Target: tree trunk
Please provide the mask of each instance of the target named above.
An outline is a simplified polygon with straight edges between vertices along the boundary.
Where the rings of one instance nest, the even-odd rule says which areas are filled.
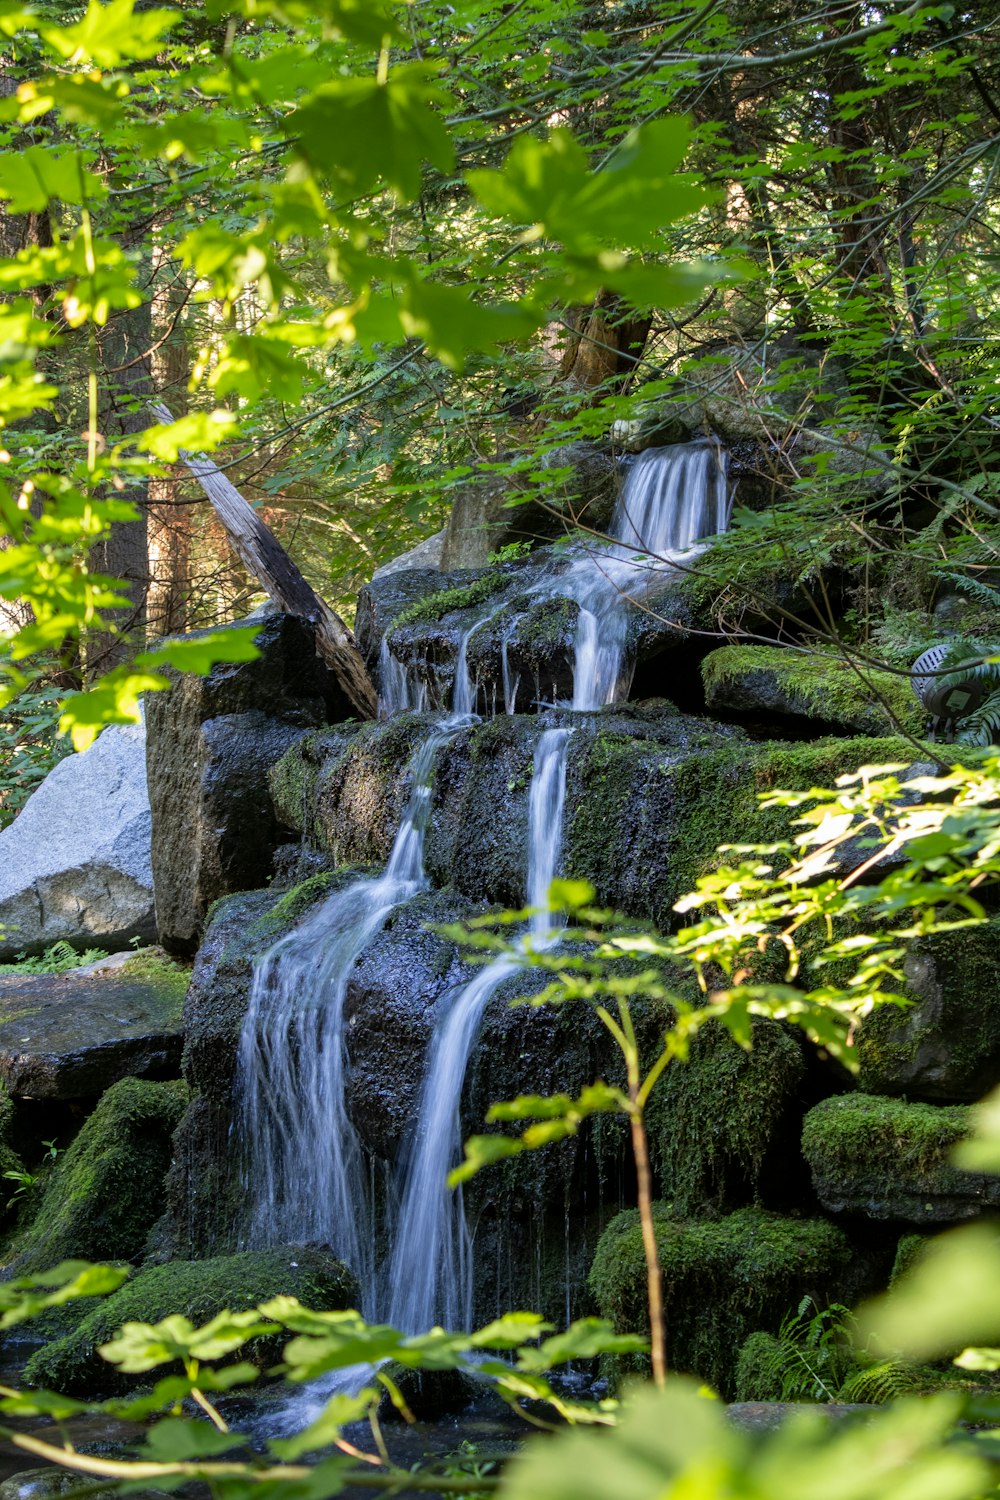
[[[641,357],[651,325],[651,317],[627,307],[616,294],[603,290],[589,308],[581,309],[575,317],[573,330],[560,363],[560,378],[591,391],[609,385],[619,388],[624,386]]]
[[[179,634],[190,627],[189,611],[192,508],[179,497],[179,481],[172,474],[149,480],[148,542],[149,586],[147,601],[147,632],[153,636]],[[153,345],[152,372],[157,393],[165,396],[183,414],[187,404],[188,352],[181,319],[187,299],[187,288],[176,277],[176,267],[167,263],[165,270],[170,280],[155,289],[152,300]]]
[[[351,631],[331,608],[315,593],[281,545],[246,500],[212,461],[203,455],[181,454],[182,460],[204,489],[239,559],[281,609],[315,623],[317,651],[332,671],[354,710],[363,718],[375,718],[378,698]],[[159,422],[173,422],[171,411],[162,404],[152,404],[149,409]]]

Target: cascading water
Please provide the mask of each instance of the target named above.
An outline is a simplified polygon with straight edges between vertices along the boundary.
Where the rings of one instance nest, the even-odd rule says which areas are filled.
[[[547,908],[550,884],[559,870],[570,728],[546,729],[536,747],[529,801],[528,902],[537,910],[516,954],[499,957],[443,1000],[428,1053],[413,1137],[387,1228],[388,1253],[377,1266],[374,1211],[359,1142],[346,1110],[343,1004],[352,966],[395,907],[428,886],[422,862],[435,760],[442,746],[472,719],[478,692],[468,670],[468,641],[499,610],[495,608],[465,631],[456,659],[452,715],[434,728],[411,762],[413,791],[384,877],[356,882],[329,897],[306,921],[265,955],[257,970],[241,1044],[238,1079],[239,1127],[249,1161],[247,1185],[254,1202],[247,1242],[259,1246],[299,1239],[325,1240],[354,1268],[364,1290],[364,1311],[413,1332],[432,1325],[469,1326],[472,1313],[472,1246],[459,1195],[447,1192],[444,1179],[460,1151],[459,1099],[482,1014],[490,999],[530,952],[559,940]],[[579,605],[571,708],[590,711],[617,700],[626,681],[629,613],[676,562],[688,557],[701,538],[726,529],[726,486],[716,444],[697,442],[643,453],[632,466],[613,515],[608,546],[579,552],[566,569],[537,587],[538,595],[572,597]],[[379,674],[384,714],[426,708],[428,692],[383,643]],[[504,699],[509,712],[515,694],[504,655]]]
[[[352,966],[395,907],[427,887],[423,864],[424,840],[429,819],[433,772],[438,752],[469,720],[455,714],[433,729],[411,760],[412,790],[385,874],[377,879],[362,879],[331,895],[298,927],[268,951],[256,967],[247,1017],[242,1031],[237,1070],[238,1132],[247,1159],[246,1188],[252,1211],[245,1235],[248,1246],[325,1240],[355,1272],[367,1298],[373,1298],[375,1262],[373,1216],[360,1142],[346,1112],[343,1004]]]

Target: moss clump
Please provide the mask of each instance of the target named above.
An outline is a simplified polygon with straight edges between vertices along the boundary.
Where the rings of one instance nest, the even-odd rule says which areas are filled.
[[[777,1336],[761,1331],[751,1334],[744,1342],[739,1351],[734,1378],[734,1399],[738,1402],[778,1402],[783,1399],[784,1345]]]
[[[130,1078],[121,1080],[107,1090],[69,1148],[60,1155],[46,1183],[37,1214],[18,1246],[13,1268],[16,1274],[45,1270],[68,1258],[97,1261],[136,1260],[142,1255],[147,1235],[163,1208],[163,1184],[172,1156],[172,1135],[183,1114],[187,1098],[187,1087],[181,1082],[157,1083]]]
[[[942,1166],[950,1149],[968,1134],[971,1123],[970,1110],[964,1106],[938,1106],[858,1093],[826,1099],[809,1111],[804,1124],[802,1143],[807,1159],[829,1169],[849,1171],[860,1161],[878,1159],[887,1171],[900,1176],[905,1173],[926,1173]]]
[[[862,1212],[874,1218],[942,1222],[974,1216],[986,1207],[1000,1202],[1000,1186],[996,1179],[962,1171],[950,1164],[950,1151],[971,1129],[971,1112],[966,1106],[938,1106],[864,1094],[853,1094],[826,1099],[812,1109],[804,1120],[802,1146],[820,1200],[832,1211]]]
[[[776,1331],[789,1306],[808,1294],[821,1306],[837,1299],[850,1267],[853,1252],[845,1235],[829,1221],[794,1219],[748,1207],[718,1220],[676,1218],[668,1204],[654,1205],[655,1230],[663,1278],[669,1361],[675,1370],[700,1376],[728,1398],[732,1395],[738,1350],[752,1331]],[[617,1216],[601,1236],[588,1281],[602,1316],[611,1319],[619,1332],[645,1332],[648,1327],[645,1263],[638,1212],[631,1210]]]
[[[730,704],[746,683],[750,708],[755,704],[754,684],[761,684],[769,701],[760,705],[776,709],[783,698],[786,712],[838,723],[862,732],[889,734],[896,728],[918,735],[922,730],[925,715],[913,692],[908,677],[866,668],[859,673],[847,661],[801,651],[776,647],[733,645],[713,650],[702,662],[702,675],[709,701],[724,694]]]
[[[440,590],[408,606],[392,622],[391,631],[422,622],[436,622],[451,613],[473,607],[493,597],[508,585],[510,579],[508,573],[498,568],[487,571],[468,583]]]
[[[329,1252],[314,1246],[289,1246],[263,1251],[250,1251],[198,1261],[173,1261],[143,1270],[91,1312],[70,1333],[39,1350],[29,1362],[24,1374],[29,1383],[81,1395],[126,1390],[134,1381],[100,1358],[97,1352],[128,1321],[155,1323],[172,1314],[182,1314],[198,1326],[224,1310],[235,1311],[253,1307],[278,1295],[293,1295],[305,1306],[318,1311],[341,1309],[357,1305],[358,1287],[350,1271]],[[285,1331],[253,1341],[241,1355],[265,1366],[276,1361],[289,1335]]]
[[[282,924],[296,921],[331,890],[334,880],[333,872],[324,872],[309,877],[283,894],[268,914],[270,920]]]
[[[647,1118],[651,1146],[665,1196],[671,1199],[676,1213],[693,1214],[707,1207],[733,1208],[757,1201],[764,1181],[773,1180],[795,1194],[798,1125],[802,1113],[795,1110],[805,1072],[801,1046],[778,1024],[759,1019],[753,1022],[753,1045],[749,1051],[738,1046],[720,1024],[712,1022],[697,1034],[688,1061],[668,1067],[652,1096]]]

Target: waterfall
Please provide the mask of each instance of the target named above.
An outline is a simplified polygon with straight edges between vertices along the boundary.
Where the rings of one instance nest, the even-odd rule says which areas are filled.
[[[435,762],[440,749],[474,718],[478,690],[467,667],[470,637],[505,606],[501,603],[466,629],[456,657],[452,714],[433,728],[409,763],[413,789],[383,877],[359,880],[329,896],[302,924],[273,947],[258,964],[240,1047],[237,1088],[238,1128],[247,1160],[246,1187],[253,1206],[246,1242],[252,1246],[311,1239],[327,1242],[356,1271],[363,1289],[363,1311],[414,1333],[437,1323],[466,1328],[472,1319],[473,1254],[460,1193],[449,1193],[444,1179],[461,1152],[460,1103],[468,1063],[488,1001],[531,953],[560,940],[547,906],[550,885],[560,866],[570,728],[547,729],[536,746],[529,798],[527,898],[535,913],[510,954],[499,956],[441,999],[408,1150],[399,1167],[398,1191],[388,1210],[386,1254],[377,1255],[375,1214],[360,1142],[347,1113],[343,1001],[353,965],[396,906],[428,887],[422,856],[431,806]],[[726,528],[726,488],[717,446],[707,441],[648,451],[635,460],[616,506],[606,547],[578,549],[565,570],[537,585],[538,596],[574,598],[580,607],[575,639],[572,709],[592,710],[617,700],[626,681],[629,615],[677,561],[690,557],[702,538]],[[428,691],[383,642],[379,664],[382,713],[427,708]],[[509,713],[516,695],[503,640],[504,701]]]
[[[253,1247],[291,1242],[325,1241],[354,1270],[367,1297],[372,1298],[375,1279],[374,1218],[361,1145],[345,1108],[346,1060],[343,1013],[347,984],[355,962],[395,907],[427,887],[423,864],[424,841],[429,820],[434,766],[439,751],[469,720],[454,715],[433,729],[410,761],[411,793],[384,876],[358,880],[327,897],[299,926],[270,949],[256,967],[239,1049],[235,1096],[238,1103],[237,1132],[246,1158],[245,1186],[251,1213],[244,1243]]]

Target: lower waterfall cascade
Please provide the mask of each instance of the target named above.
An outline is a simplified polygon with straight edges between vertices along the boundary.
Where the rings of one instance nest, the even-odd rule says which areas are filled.
[[[516,952],[497,957],[439,999],[416,1111],[383,1203],[376,1202],[362,1144],[347,1112],[348,1064],[344,1003],[351,972],[360,955],[400,905],[431,885],[424,871],[425,840],[431,816],[436,762],[448,743],[477,720],[477,688],[468,668],[469,639],[496,611],[495,607],[467,629],[456,658],[452,702],[414,752],[408,767],[410,794],[384,875],[354,880],[331,893],[257,962],[237,1061],[235,1131],[249,1209],[242,1243],[255,1248],[296,1240],[328,1243],[359,1277],[363,1313],[413,1333],[437,1325],[454,1328],[471,1326],[473,1245],[460,1194],[446,1188],[446,1176],[462,1151],[459,1108],[465,1076],[485,1006],[524,961]],[[649,450],[632,462],[615,507],[607,543],[575,544],[568,566],[539,586],[539,597],[567,597],[578,603],[571,701],[555,705],[585,712],[624,700],[630,683],[627,626],[637,600],[678,561],[694,556],[701,540],[726,529],[728,509],[724,459],[717,443],[708,440]],[[530,780],[526,901],[534,911],[521,943],[537,948],[559,942],[559,928],[548,910],[549,887],[561,870],[567,763],[573,728],[545,728],[535,748]],[[386,717],[427,708],[426,692],[382,642],[379,665],[382,712]],[[505,679],[505,709],[513,700]]]

